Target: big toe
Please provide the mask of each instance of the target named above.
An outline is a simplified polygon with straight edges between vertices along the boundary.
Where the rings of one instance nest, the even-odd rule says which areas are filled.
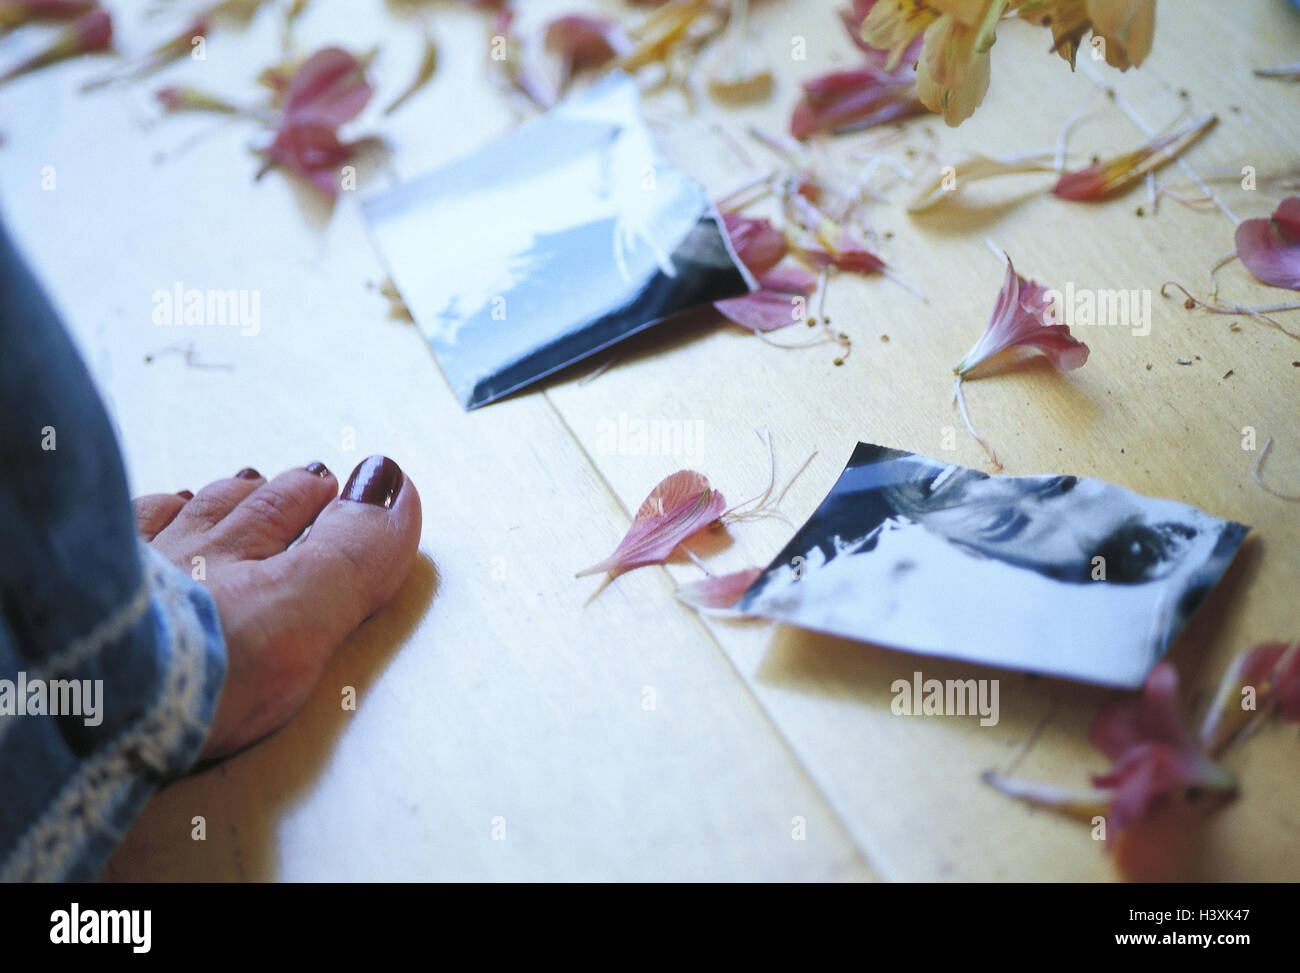
[[[287,579],[328,611],[340,639],[392,598],[415,562],[421,528],[421,505],[417,488],[392,459],[373,455],[357,465],[339,497],[322,510],[304,541],[282,555]]]

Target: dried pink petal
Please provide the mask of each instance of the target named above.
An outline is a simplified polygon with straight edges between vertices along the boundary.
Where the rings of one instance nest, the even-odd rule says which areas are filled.
[[[805,319],[806,299],[816,289],[817,279],[812,273],[797,267],[778,267],[758,277],[759,289],[748,294],[714,303],[714,307],[724,316],[736,324],[754,331],[765,332],[775,330]]]
[[[791,213],[798,227],[806,236],[795,235],[789,242],[792,251],[808,265],[818,270],[831,266],[846,271],[867,274],[885,270],[884,261],[874,254],[854,231],[821,212],[806,196],[797,193],[789,198]]]
[[[753,584],[763,572],[764,568],[750,568],[724,575],[711,576],[681,585],[676,589],[676,597],[693,608],[707,612],[730,612],[740,598]]]
[[[605,572],[619,572],[644,565],[663,563],[681,543],[717,520],[726,508],[726,502],[721,493],[712,488],[706,477],[696,471],[682,470],[667,477],[654,488],[639,509],[628,532],[612,554],[600,562],[577,573],[576,577]]]
[[[290,79],[281,104],[284,122],[326,125],[334,128],[355,118],[364,108],[374,91],[366,79],[367,58],[359,58],[340,48],[328,47],[315,53],[299,66]]]
[[[1258,280],[1268,285],[1300,290],[1300,197],[1293,196],[1285,198],[1269,218],[1259,218],[1242,221],[1236,229],[1235,238],[1237,253],[1242,262]]]
[[[566,63],[569,73],[600,67],[632,49],[632,43],[617,23],[607,18],[585,15],[564,15],[551,20],[544,30],[544,43],[547,50],[558,56]]]
[[[1173,161],[1184,151],[1197,141],[1217,123],[1217,116],[1211,115],[1184,130],[1154,139],[1135,150],[1063,174],[1051,192],[1058,197],[1074,201],[1093,202],[1108,199],[1125,191],[1144,178],[1148,172],[1153,172]]]
[[[314,185],[331,198],[336,197],[340,188],[339,169],[353,157],[357,147],[356,143],[343,143],[330,125],[308,122],[281,124],[272,143],[262,150],[267,159],[267,168],[273,165],[281,165],[309,179]]]
[[[1208,711],[1199,737],[1206,752],[1217,753],[1256,717],[1270,710],[1276,711],[1288,721],[1300,721],[1300,644],[1293,646],[1283,642],[1266,642],[1240,653],[1224,674],[1215,698]]]
[[[753,275],[761,275],[773,268],[786,255],[788,248],[784,235],[767,219],[746,217],[733,213],[723,213],[723,220],[725,229],[737,256]]]
[[[87,14],[97,6],[97,0],[0,0],[0,33],[30,23],[72,20]]]
[[[976,367],[1012,347],[1028,347],[1043,353],[1057,369],[1064,371],[1081,367],[1087,360],[1089,352],[1088,346],[1071,335],[1068,326],[1048,321],[1051,305],[1047,289],[1018,275],[1009,257],[1006,262],[1006,273],[991,316],[985,330],[978,341],[953,369],[959,377],[969,374]]]
[[[94,8],[59,33],[48,47],[24,60],[0,75],[0,84],[62,60],[88,53],[105,51],[110,47],[112,36],[112,21],[108,12],[99,8]]]
[[[1140,697],[1108,707],[1096,717],[1088,739],[1114,761],[1108,773],[1093,776],[1093,785],[1113,790],[1110,825],[1116,832],[1125,830],[1143,818],[1159,799],[1176,792],[1180,796],[1191,796],[1206,792],[1229,794],[1235,791],[1235,781],[1228,772],[1208,758],[1200,749],[1184,723],[1178,705],[1178,676],[1171,663],[1161,662],[1148,677]]]
[[[842,133],[856,131],[919,114],[926,110],[917,97],[914,72],[908,66],[891,72],[875,66],[868,65],[858,68],[831,72],[802,82],[802,96],[795,106],[790,123],[790,132],[795,138],[804,139],[819,133]]]

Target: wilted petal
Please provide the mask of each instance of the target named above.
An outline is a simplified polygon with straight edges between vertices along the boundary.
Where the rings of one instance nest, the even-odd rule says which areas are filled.
[[[788,248],[784,235],[769,220],[762,218],[751,218],[732,213],[723,213],[723,220],[725,229],[737,256],[751,273],[757,276],[765,273],[771,269],[786,255]]]
[[[680,585],[675,592],[677,598],[695,609],[708,612],[729,612],[740,598],[763,573],[764,568],[749,568],[729,574],[709,577]]]
[[[917,97],[915,78],[909,67],[893,73],[871,66],[832,72],[802,82],[803,93],[792,114],[790,130],[794,137],[802,139],[817,133],[854,131],[915,115],[926,110]]]
[[[438,46],[432,35],[426,31],[423,37],[423,45],[420,63],[416,73],[412,80],[406,87],[384,110],[385,115],[391,114],[418,92],[432,79],[436,70],[438,61]]]
[[[1251,720],[1267,707],[1273,706],[1287,720],[1300,722],[1300,647],[1294,648],[1283,642],[1270,642],[1260,644],[1239,654],[1224,674],[1215,698],[1208,712],[1200,734],[1201,743],[1208,753],[1216,753],[1235,737]]]
[[[917,89],[920,99],[927,108],[942,115],[948,125],[957,126],[972,114],[986,95],[990,78],[990,61],[989,52],[994,40],[994,28],[1006,0],[993,0],[987,4],[982,17],[968,23],[951,14],[946,14],[927,28],[917,70]]]
[[[867,47],[888,51],[887,69],[893,70],[899,63],[914,64],[919,55],[924,32],[938,17],[938,13],[922,0],[886,0],[869,5],[861,24],[860,33]],[[860,6],[855,3],[854,17]]]
[[[262,151],[271,164],[281,165],[305,177],[331,198],[336,197],[340,188],[340,167],[352,158],[356,148],[355,143],[346,144],[341,142],[333,128],[329,125],[306,122],[281,125],[273,142]]]
[[[789,241],[791,248],[800,259],[818,270],[832,265],[841,270],[865,274],[878,272],[885,268],[884,261],[874,254],[855,232],[823,213],[803,195],[795,194],[790,198],[791,214],[804,236],[797,235]]]
[[[30,23],[72,20],[82,16],[94,9],[97,5],[97,0],[0,0],[0,33]]]
[[[715,308],[727,318],[742,327],[761,332],[772,331],[806,319],[804,312],[805,302],[795,299],[808,297],[816,287],[816,276],[798,267],[775,268],[775,269],[758,277],[759,289],[748,294],[714,303]]]
[[[921,212],[956,194],[959,189],[972,182],[999,176],[1038,172],[1055,172],[1055,167],[1041,157],[1010,159],[1000,159],[977,155],[956,164],[949,172],[942,173],[915,196],[908,206],[908,211],[914,213]]]
[[[1145,60],[1151,48],[1155,24],[1155,0],[1087,0],[1087,10],[1094,33],[1105,39],[1105,56],[1107,63],[1122,70],[1139,65]]]
[[[1212,792],[1226,795],[1235,791],[1235,781],[1229,773],[1202,753],[1184,722],[1178,703],[1178,675],[1171,664],[1163,661],[1150,672],[1140,697],[1109,706],[1096,717],[1089,734],[1090,742],[1114,761],[1108,773],[1094,776],[1093,785],[1114,790],[1110,824],[1116,830],[1123,830],[1145,816],[1156,800],[1174,791],[1183,796]]]
[[[48,47],[26,59],[0,75],[0,84],[62,60],[88,53],[100,52],[109,49],[112,38],[112,24],[110,14],[105,10],[96,8],[62,30]]]
[[[692,470],[683,470],[669,476],[655,487],[640,507],[628,532],[613,553],[606,559],[577,573],[577,577],[604,572],[613,572],[665,561],[681,543],[719,518],[727,507],[722,494],[711,487],[706,477]]]
[[[1262,283],[1300,291],[1300,197],[1293,196],[1283,200],[1271,217],[1246,220],[1238,225],[1235,236],[1237,255],[1250,272]]]
[[[1013,347],[1030,347],[1044,354],[1058,370],[1065,371],[1081,367],[1087,360],[1089,352],[1088,346],[1071,335],[1067,325],[1049,323],[1048,317],[1051,307],[1047,289],[1018,275],[1008,257],[1004,282],[999,292],[992,315],[981,337],[953,370],[959,376],[963,376],[984,362]]]
[[[601,67],[616,57],[629,52],[632,46],[631,42],[618,24],[606,18],[584,15],[565,15],[552,20],[545,28],[544,43],[548,51],[561,58],[572,72]]]
[[[155,91],[155,96],[166,112],[197,111],[206,111],[224,114],[240,114],[244,111],[237,106],[217,96],[196,88],[180,86],[169,86]]]
[[[1185,130],[1155,139],[1136,150],[1063,174],[1051,192],[1058,197],[1076,201],[1098,201],[1110,198],[1126,190],[1145,177],[1147,173],[1155,171],[1174,160],[1217,123],[1217,116],[1210,116]]]
[[[368,58],[358,58],[338,47],[327,47],[313,54],[295,70],[284,94],[282,109],[285,122],[318,124],[336,127],[356,117],[369,101],[373,90],[365,77]]]
[[[1086,0],[1031,0],[1020,7],[1017,12],[1022,19],[1049,29],[1054,37],[1053,50],[1073,67],[1080,42],[1091,27]]]

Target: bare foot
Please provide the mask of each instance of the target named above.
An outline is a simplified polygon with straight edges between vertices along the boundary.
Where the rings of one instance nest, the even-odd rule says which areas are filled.
[[[133,501],[138,534],[184,571],[193,572],[196,558],[203,558],[207,588],[215,600],[227,646],[228,668],[213,724],[200,758],[220,757],[257,740],[285,724],[309,696],[334,650],[353,629],[392,598],[414,563],[421,527],[421,505],[416,487],[392,460],[374,455],[357,466],[337,499],[338,480],[320,463],[285,472],[268,482],[252,468],[210,484],[194,494],[153,494]],[[309,526],[311,532],[290,550],[290,546]]]

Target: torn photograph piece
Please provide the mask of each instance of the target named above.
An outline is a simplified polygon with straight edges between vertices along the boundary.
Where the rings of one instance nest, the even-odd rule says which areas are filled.
[[[736,604],[738,611],[891,648],[1126,688],[1139,688],[1194,610],[1220,578],[1250,529],[1175,501],[1145,497],[1099,480],[1069,476],[995,476],[906,452],[860,443],[832,490],[802,529]]]
[[[407,307],[435,353],[444,374],[465,409],[479,407],[595,353],[674,314],[746,293],[756,286],[735,257],[717,211],[703,188],[660,156],[639,109],[639,90],[628,77],[616,74],[469,157],[364,202],[364,210],[378,248]]]

